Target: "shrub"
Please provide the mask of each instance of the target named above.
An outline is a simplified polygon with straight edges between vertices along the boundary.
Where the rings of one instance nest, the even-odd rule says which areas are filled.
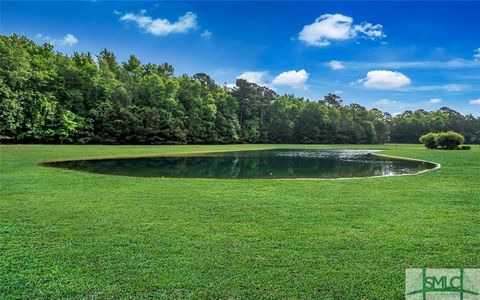
[[[460,150],[470,150],[471,148],[471,146],[466,145],[462,145],[461,147],[460,145]]]
[[[433,149],[437,147],[436,139],[437,135],[437,133],[433,133],[431,132],[421,136],[419,139],[420,142],[424,144],[426,148],[431,149]]]
[[[447,132],[442,132],[437,134],[435,139],[437,146],[442,148],[451,150],[456,149],[457,149],[459,145],[463,143],[465,141],[464,137],[460,134],[453,131],[449,131]]]

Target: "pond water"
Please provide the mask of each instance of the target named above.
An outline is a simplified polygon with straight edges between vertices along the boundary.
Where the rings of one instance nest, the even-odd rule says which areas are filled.
[[[426,162],[386,158],[373,155],[376,150],[308,150],[276,149],[272,150],[240,151],[194,154],[186,156],[174,156],[131,158],[81,160],[52,162],[44,165],[55,167],[104,174],[149,177],[192,178],[344,178],[378,176],[386,176],[417,173],[425,170],[435,168],[435,164]]]

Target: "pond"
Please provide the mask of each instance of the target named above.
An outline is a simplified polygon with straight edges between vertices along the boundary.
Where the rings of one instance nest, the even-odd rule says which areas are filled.
[[[186,156],[174,156],[102,159],[63,161],[44,163],[49,166],[102,174],[147,177],[191,178],[345,178],[412,174],[435,168],[436,164],[421,161],[405,160],[389,158],[373,155],[376,150],[310,150],[277,149],[273,150],[240,151],[190,154]]]

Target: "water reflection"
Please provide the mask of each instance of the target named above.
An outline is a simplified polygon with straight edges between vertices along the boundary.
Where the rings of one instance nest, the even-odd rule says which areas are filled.
[[[219,178],[343,178],[406,174],[418,172],[435,167],[434,164],[423,162],[385,158],[372,155],[373,150],[305,150],[278,149],[274,150],[246,151],[213,153],[182,156],[112,159],[71,161],[56,162],[47,164],[50,166],[104,174],[150,177]]]

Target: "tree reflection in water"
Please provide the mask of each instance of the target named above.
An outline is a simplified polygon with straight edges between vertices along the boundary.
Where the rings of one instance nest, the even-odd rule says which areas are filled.
[[[308,150],[276,149],[272,150],[244,151],[212,153],[183,156],[176,156],[90,160],[53,162],[46,165],[57,167],[103,174],[122,175],[146,177],[200,178],[344,178],[378,176],[386,176],[415,173],[436,167],[433,163],[387,158],[371,155],[375,150]]]

